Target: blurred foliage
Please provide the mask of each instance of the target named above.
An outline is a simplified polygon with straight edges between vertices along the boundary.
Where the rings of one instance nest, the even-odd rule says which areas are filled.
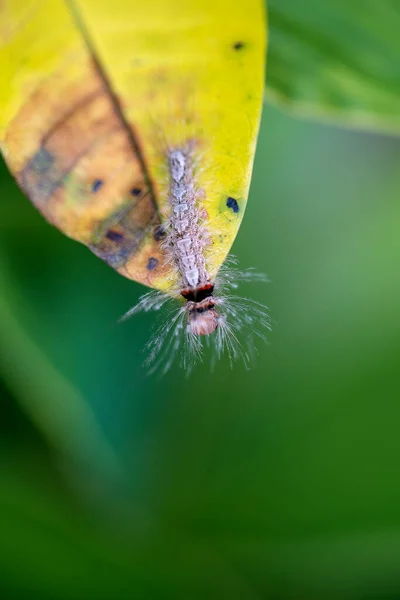
[[[400,0],[268,0],[270,39],[267,76],[267,98],[301,115],[333,119],[347,125],[378,129],[400,133],[399,99],[400,95]]]
[[[119,316],[136,301],[143,288],[119,276],[83,247],[49,227],[16,187],[3,166],[1,174],[1,367],[2,378],[0,477],[0,595],[5,598],[75,599],[175,598],[385,599],[400,596],[399,363],[400,341],[400,282],[398,273],[400,205],[399,141],[370,134],[352,133],[316,124],[295,121],[270,108],[264,114],[249,206],[234,250],[243,264],[269,273],[272,283],[245,285],[240,292],[269,305],[276,324],[267,347],[261,347],[257,366],[247,373],[239,364],[232,372],[224,361],[211,373],[201,365],[187,381],[178,367],[161,380],[141,373],[142,351],[155,315],[141,315],[122,325],[115,324]]]

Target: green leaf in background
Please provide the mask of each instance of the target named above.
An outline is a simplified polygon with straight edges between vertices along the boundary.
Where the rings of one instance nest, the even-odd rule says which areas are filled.
[[[400,133],[400,1],[394,0],[268,0],[270,36],[267,76],[267,99],[300,115],[332,119],[349,126],[383,130],[392,133]]]
[[[0,599],[13,600],[279,600],[398,600],[400,592],[399,366],[400,346],[400,278],[398,273],[400,205],[399,139],[338,129],[288,118],[270,107],[264,112],[253,182],[253,199],[235,248],[244,265],[253,265],[271,276],[269,286],[251,284],[250,295],[269,305],[278,325],[260,351],[257,368],[248,372],[236,367],[232,372],[223,360],[214,373],[200,366],[187,381],[176,368],[162,380],[142,375],[142,349],[152,323],[148,314],[116,327],[115,321],[125,308],[136,301],[141,287],[115,273],[80,244],[75,244],[46,223],[12,183],[3,165],[0,169],[0,196],[5,217],[0,224],[1,286],[0,318],[2,343],[0,370],[9,398],[1,398],[0,429]],[[9,416],[18,403],[36,426],[36,436],[21,425],[23,415]],[[112,457],[115,453],[122,477],[118,478]]]

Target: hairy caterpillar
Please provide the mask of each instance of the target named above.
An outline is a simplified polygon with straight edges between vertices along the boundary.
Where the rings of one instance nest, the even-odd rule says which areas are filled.
[[[212,336],[213,361],[226,351],[231,363],[240,357],[248,368],[250,364],[250,355],[253,348],[251,333],[265,340],[264,330],[270,330],[270,320],[265,306],[254,301],[230,294],[230,290],[237,287],[239,281],[265,278],[251,270],[241,271],[236,268],[234,259],[228,259],[213,280],[207,269],[206,251],[210,243],[206,220],[203,216],[204,209],[200,208],[198,200],[201,195],[196,188],[191,143],[185,146],[169,148],[166,153],[169,176],[169,218],[163,227],[163,240],[161,244],[168,262],[177,276],[178,285],[172,286],[169,294],[155,290],[142,296],[139,302],[123,316],[123,320],[141,311],[158,310],[165,305],[176,304],[166,323],[160,327],[147,345],[149,353],[146,364],[155,368],[162,365],[163,371],[167,371],[181,348],[181,364],[187,371],[202,357],[204,337],[208,346]],[[243,347],[237,333],[247,328],[247,346]],[[177,307],[175,297],[180,297],[184,303]]]

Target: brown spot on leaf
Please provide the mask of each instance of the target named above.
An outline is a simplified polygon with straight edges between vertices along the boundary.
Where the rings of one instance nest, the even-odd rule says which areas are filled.
[[[150,257],[147,264],[147,268],[148,270],[152,271],[157,267],[159,260],[154,257]]]
[[[68,70],[66,75],[63,69],[40,80],[6,130],[4,145],[8,164],[26,194],[47,219],[66,234],[86,244],[100,257],[124,275],[148,284],[150,275],[146,268],[149,252],[159,262],[161,255],[157,242],[153,238],[154,227],[161,223],[147,176],[145,161],[133,128],[127,126],[119,104],[98,64],[87,57],[86,52],[74,57],[80,69]],[[141,248],[146,242],[146,254]]]

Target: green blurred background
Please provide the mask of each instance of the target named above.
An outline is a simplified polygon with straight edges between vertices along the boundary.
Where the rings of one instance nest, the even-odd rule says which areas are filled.
[[[155,318],[145,313],[119,326],[116,319],[135,303],[144,289],[118,275],[82,246],[70,240],[47,224],[18,190],[2,165],[0,176],[1,212],[1,255],[0,556],[0,598],[50,600],[201,599],[400,599],[400,277],[399,140],[294,119],[268,107],[264,113],[249,204],[234,250],[243,267],[253,266],[269,275],[271,284],[244,284],[240,292],[268,305],[276,324],[252,371],[238,365],[231,371],[226,360],[212,373],[202,364],[188,380],[177,366],[162,379],[142,373],[143,349]]]

